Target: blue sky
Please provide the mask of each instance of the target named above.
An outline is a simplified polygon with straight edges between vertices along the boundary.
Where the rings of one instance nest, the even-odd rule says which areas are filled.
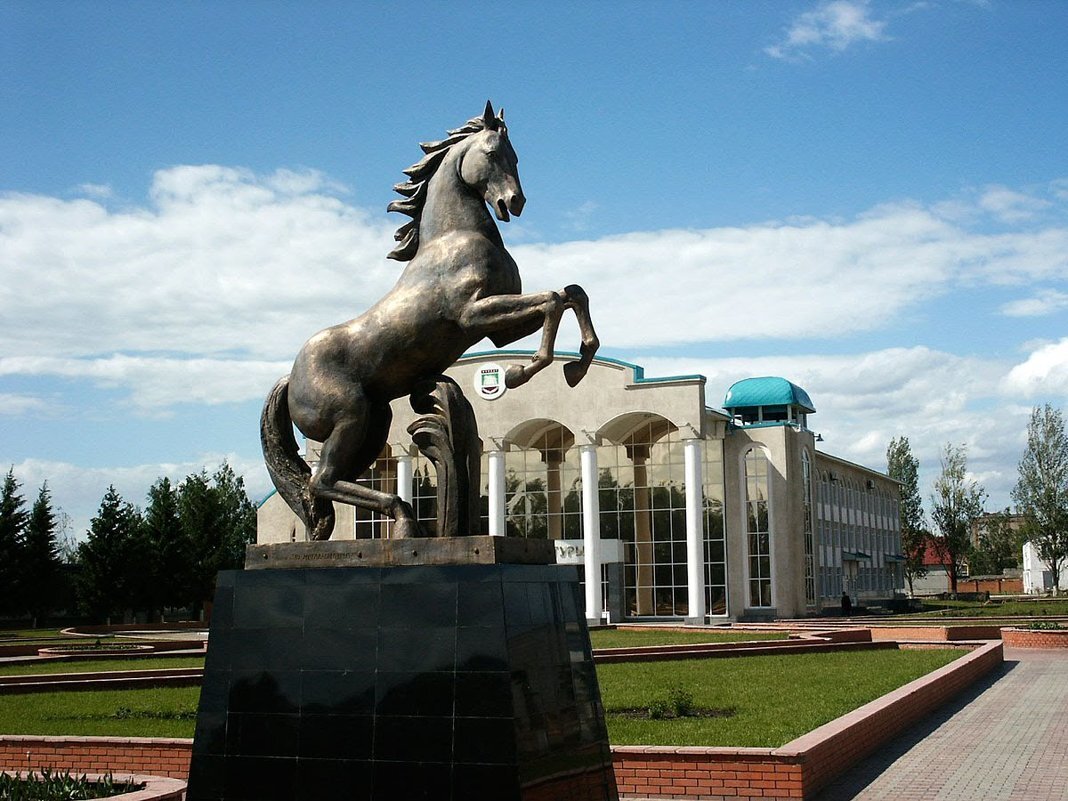
[[[398,267],[384,258],[400,218],[383,210],[423,142],[479,112],[487,97],[505,107],[529,204],[503,232],[531,290],[582,282],[591,296],[605,355],[639,362],[650,374],[705,373],[710,404],[718,405],[730,382],[749,375],[782,374],[809,390],[828,452],[881,469],[890,436],[908,435],[929,483],[945,442],[965,443],[993,507],[1007,505],[1031,405],[1068,399],[1068,47],[1068,5],[1060,2],[906,2],[532,3],[64,2],[0,0],[0,462],[14,467],[30,496],[45,478],[78,531],[110,482],[137,504],[153,479],[232,461],[256,496],[268,491],[256,437],[262,397],[310,333],[360,312],[391,286]],[[574,349],[572,326],[561,333],[561,347]]]

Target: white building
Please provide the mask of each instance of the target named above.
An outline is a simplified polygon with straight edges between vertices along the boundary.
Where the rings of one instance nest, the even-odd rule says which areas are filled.
[[[557,541],[558,560],[580,562],[586,575],[595,570],[602,580],[585,586],[589,620],[658,619],[699,622],[805,616],[839,604],[844,589],[858,605],[889,598],[903,587],[897,483],[885,475],[819,451],[807,418],[816,411],[805,391],[782,378],[764,377],[737,382],[727,393],[723,412],[706,406],[703,375],[650,378],[636,365],[599,357],[578,387],[567,387],[558,362],[515,391],[504,389],[503,368],[530,357],[528,352],[498,351],[464,357],[447,372],[470,396],[483,444],[482,534],[548,538]],[[391,434],[382,455],[364,479],[410,500],[420,518],[433,525],[436,499],[433,467],[415,451],[405,430],[416,416],[404,398],[394,402]],[[269,496],[259,507],[259,543],[304,539],[303,527],[278,495]],[[334,538],[388,537],[392,521],[340,504]],[[309,442],[308,461],[314,461],[317,445]]]
[[[1023,589],[1026,594],[1040,594],[1052,591],[1053,587],[1053,579],[1049,564],[1038,555],[1037,550],[1032,542],[1028,541],[1023,545]],[[1068,562],[1062,562],[1057,584],[1059,593],[1068,591]]]

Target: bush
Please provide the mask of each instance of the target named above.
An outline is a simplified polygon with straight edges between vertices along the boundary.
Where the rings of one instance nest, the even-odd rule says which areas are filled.
[[[1062,626],[1056,621],[1034,621],[1026,625],[1026,629],[1035,630],[1061,630]]]
[[[79,777],[66,773],[53,773],[46,769],[39,776],[32,771],[24,777],[19,773],[14,774],[0,773],[0,799],[7,801],[82,801],[86,799],[98,799],[119,795],[139,789],[140,785],[134,785],[127,782],[115,782],[110,773],[98,780],[89,780],[85,774]]]

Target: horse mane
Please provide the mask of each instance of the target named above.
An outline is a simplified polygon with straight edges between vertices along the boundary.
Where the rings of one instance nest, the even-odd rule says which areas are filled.
[[[487,102],[487,114],[472,118],[459,128],[448,130],[446,138],[439,141],[420,143],[420,147],[425,155],[421,160],[402,171],[410,180],[397,184],[392,188],[405,199],[392,201],[386,209],[390,212],[399,212],[412,218],[412,220],[398,228],[393,237],[400,244],[389,253],[387,257],[398,261],[409,261],[416,255],[419,245],[419,230],[422,212],[425,204],[428,184],[452,147],[474,134],[489,128],[507,134],[503,118],[503,109],[500,117],[493,116],[491,106]]]

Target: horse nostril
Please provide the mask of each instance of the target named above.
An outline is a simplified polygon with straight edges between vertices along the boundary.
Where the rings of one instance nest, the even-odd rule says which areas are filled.
[[[509,206],[512,213],[517,216],[520,215],[525,205],[525,196],[521,193],[512,196]]]

